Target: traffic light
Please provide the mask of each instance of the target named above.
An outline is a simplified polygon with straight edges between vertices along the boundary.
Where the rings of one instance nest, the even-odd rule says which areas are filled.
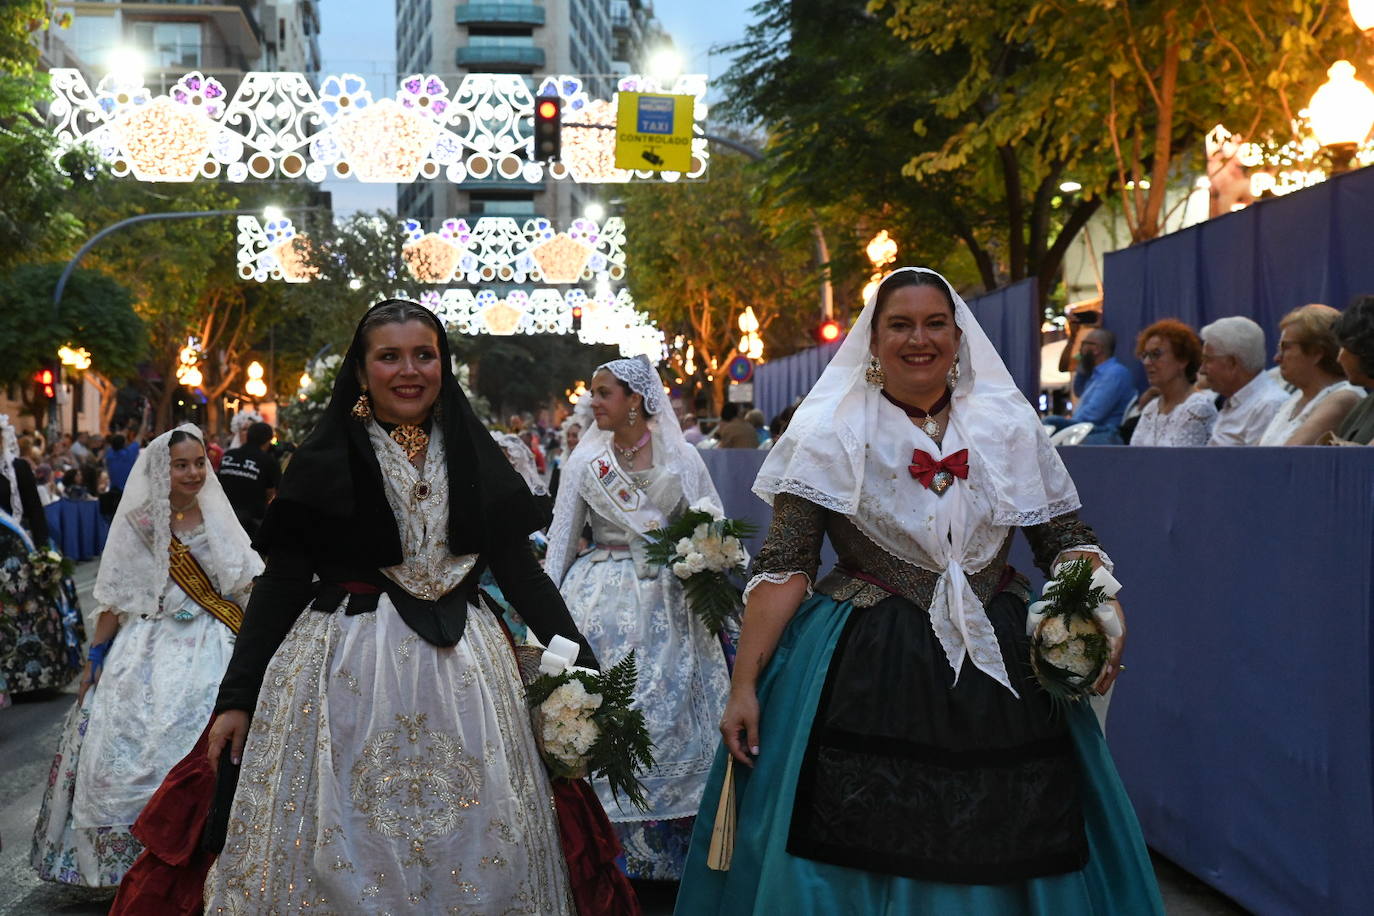
[[[844,332],[838,321],[831,319],[822,323],[816,330],[816,336],[819,342],[823,344],[838,341]]]
[[[535,100],[535,109],[533,135],[534,161],[551,161],[559,158],[561,150],[561,121],[562,99],[557,97],[540,97]]]
[[[580,305],[574,305],[571,310],[572,328],[573,332],[577,332],[581,330],[583,314],[583,307]]]
[[[56,374],[50,366],[45,366],[34,373],[33,380],[36,399],[41,399],[51,402],[55,397]]]

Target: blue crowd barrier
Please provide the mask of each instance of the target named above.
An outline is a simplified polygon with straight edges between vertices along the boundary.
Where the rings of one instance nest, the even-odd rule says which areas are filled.
[[[1364,913],[1374,891],[1374,679],[1374,450],[1356,448],[1186,449],[1082,447],[1061,449],[1084,503],[1083,514],[1115,561],[1129,628],[1127,664],[1114,695],[1109,722],[1110,746],[1151,846],[1257,914]],[[729,513],[767,525],[769,509],[749,492],[764,452],[715,450],[702,453]],[[1011,561],[1039,579],[1020,536]]]
[[[44,509],[50,531],[51,538],[65,556],[74,561],[82,561],[101,555],[108,533],[109,524],[100,513],[98,500],[73,500],[63,498],[48,504]]]

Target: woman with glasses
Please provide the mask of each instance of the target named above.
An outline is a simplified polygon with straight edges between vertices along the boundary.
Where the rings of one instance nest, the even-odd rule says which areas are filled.
[[[1145,406],[1130,441],[1133,446],[1201,447],[1207,444],[1218,413],[1213,393],[1194,390],[1202,357],[1202,344],[1196,333],[1184,323],[1174,319],[1164,319],[1146,328],[1138,337],[1136,354],[1143,364],[1149,385],[1160,394]]]

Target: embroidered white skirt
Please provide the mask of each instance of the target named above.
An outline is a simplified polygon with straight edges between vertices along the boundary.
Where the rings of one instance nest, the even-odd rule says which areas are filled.
[[[604,551],[585,555],[573,563],[560,589],[579,628],[589,642],[605,670],[635,651],[638,670],[635,706],[642,711],[654,746],[655,767],[641,778],[650,808],[643,813],[627,801],[620,806],[603,780],[592,781],[611,821],[617,824],[694,817],[720,740],[719,723],[729,691],[729,675],[722,646],[687,606],[680,582],[665,569],[655,578],[640,579],[627,552],[603,560]]]
[[[522,687],[509,645],[490,613],[471,607],[463,639],[452,649],[435,648],[409,629],[384,595],[376,612],[351,616],[305,611],[269,664],[246,746],[225,847],[206,884],[206,913],[523,913],[553,916],[574,913],[549,784],[533,738]]]

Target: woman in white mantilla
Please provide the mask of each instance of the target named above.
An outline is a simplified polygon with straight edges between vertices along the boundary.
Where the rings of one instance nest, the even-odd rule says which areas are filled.
[[[143,847],[128,831],[171,768],[193,748],[211,716],[220,681],[230,660],[246,597],[262,565],[208,464],[203,437],[197,426],[187,424],[156,438],[138,457],[111,528],[94,589],[97,611],[90,655],[82,674],[79,697],[67,719],[34,834],[32,863],[44,880],[96,887],[116,887]]]
[[[635,879],[678,880],[695,814],[718,741],[716,726],[728,691],[729,676],[723,647],[688,607],[678,577],[646,560],[647,533],[668,523],[688,507],[706,501],[719,508],[720,499],[699,454],[684,441],[678,421],[666,401],[661,379],[645,359],[618,359],[597,368],[588,391],[596,426],[586,430],[563,470],[545,564],[583,632],[604,664],[613,665],[635,650],[639,672],[636,699],[655,745],[655,767],[642,780],[650,807],[647,812],[617,802],[603,783],[595,787],[625,849],[628,875]],[[579,557],[577,544],[587,523],[591,527],[592,545]]]
[[[1031,673],[1027,632],[1028,582],[1006,563],[1014,528],[1025,531],[1041,569],[1078,556],[1111,567],[1092,530],[1079,520],[1076,488],[1038,421],[969,309],[938,273],[906,268],[887,276],[762,466],[753,491],[774,506],[770,532],[753,568],[729,702],[720,726],[725,742],[706,788],[676,911],[680,914],[978,913],[982,916],[1163,913],[1147,850],[1092,711],[1085,702],[1057,715]],[[710,853],[730,759],[738,825],[730,859]],[[1104,693],[1119,670],[1125,627],[1095,688]],[[834,571],[817,582],[821,543],[828,536],[839,559]]]
[[[542,641],[579,635],[558,593],[531,553],[528,536],[548,518],[475,415],[451,370],[447,337],[435,314],[416,302],[389,299],[369,309],[354,334],[323,417],[293,457],[255,543],[269,558],[245,617],[243,632],[221,687],[208,752],[220,768],[241,764],[224,847],[206,882],[206,913],[513,913],[568,916],[574,907],[551,787],[535,741],[512,644],[488,604],[479,601],[478,581],[488,565],[514,608]],[[597,667],[584,641],[578,664]]]

